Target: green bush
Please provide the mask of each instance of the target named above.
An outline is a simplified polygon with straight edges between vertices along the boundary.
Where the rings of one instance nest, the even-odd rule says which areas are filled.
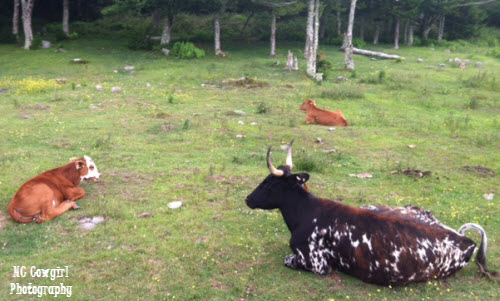
[[[187,42],[176,42],[173,46],[171,50],[171,55],[177,57],[181,59],[186,59],[201,58],[205,56],[205,51],[199,48],[195,47],[193,43]]]
[[[128,38],[129,37],[127,45],[128,48],[134,50],[144,50],[149,51],[153,50],[154,42],[151,38],[152,32],[152,28],[148,25],[143,25],[145,26],[140,26],[136,28],[129,28]]]
[[[32,42],[32,44],[30,48],[32,50],[37,50],[41,48],[42,46],[42,38],[38,36],[34,37],[34,38]]]
[[[343,43],[343,37],[332,37],[325,39],[324,44],[329,45],[337,46],[341,46]]]
[[[9,27],[3,27],[1,31],[0,32],[0,44],[13,44],[17,42],[17,39],[15,35],[13,33],[12,35],[11,28]]]
[[[365,48],[367,44],[364,40],[357,38],[353,38],[353,41],[352,42],[354,47],[357,48]]]

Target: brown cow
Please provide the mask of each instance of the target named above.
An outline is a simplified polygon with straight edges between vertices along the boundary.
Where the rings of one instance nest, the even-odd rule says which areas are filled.
[[[97,180],[100,176],[97,167],[90,157],[86,156],[82,158],[73,158],[69,164],[61,167],[46,171],[30,180],[21,186],[13,198],[11,203],[8,208],[12,218],[18,222],[23,223],[30,223],[34,221],[38,223],[42,223],[53,219],[70,209],[78,209],[79,207],[75,201],[81,198],[85,195],[85,191],[81,188],[76,187],[84,180]]]
[[[300,106],[300,110],[306,111],[306,118],[305,123],[311,124],[315,124],[335,126],[349,126],[344,116],[340,110],[334,111],[336,112],[324,110],[317,108],[315,100],[308,99]]]

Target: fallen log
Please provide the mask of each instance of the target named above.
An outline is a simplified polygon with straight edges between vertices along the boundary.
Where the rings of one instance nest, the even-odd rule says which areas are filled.
[[[366,50],[355,48],[353,46],[353,53],[356,54],[364,55],[369,56],[382,58],[387,59],[402,59],[404,60],[405,58],[398,55],[393,55],[380,52],[378,52]],[[340,51],[344,51],[345,48],[341,46]]]

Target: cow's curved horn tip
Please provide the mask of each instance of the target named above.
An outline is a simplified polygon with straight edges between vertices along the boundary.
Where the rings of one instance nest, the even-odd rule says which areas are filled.
[[[295,139],[292,139],[292,140],[289,145],[291,147],[292,147]]]

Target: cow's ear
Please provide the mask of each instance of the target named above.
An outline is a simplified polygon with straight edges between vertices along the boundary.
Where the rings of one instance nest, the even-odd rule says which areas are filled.
[[[305,173],[299,173],[301,174],[296,174],[292,175],[296,181],[300,184],[305,184],[309,179],[309,174]]]
[[[84,161],[80,160],[76,160],[78,161],[75,161],[75,165],[77,170],[78,170],[84,167],[85,164]]]

